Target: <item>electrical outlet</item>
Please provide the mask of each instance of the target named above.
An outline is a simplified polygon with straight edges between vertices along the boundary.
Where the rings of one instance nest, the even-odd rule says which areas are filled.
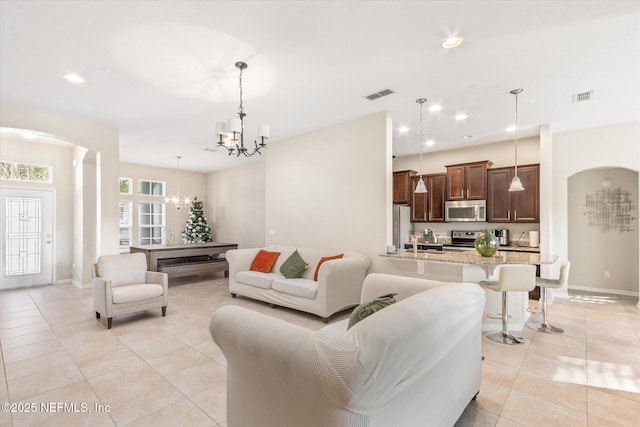
[[[609,278],[611,277],[610,272],[611,271],[604,271],[604,277],[608,279]]]

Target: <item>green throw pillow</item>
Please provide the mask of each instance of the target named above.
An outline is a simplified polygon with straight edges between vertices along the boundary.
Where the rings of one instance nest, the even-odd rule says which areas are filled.
[[[283,264],[280,269],[281,274],[286,278],[297,278],[301,277],[305,270],[307,269],[308,265],[302,258],[296,249]]]
[[[398,293],[392,293],[385,295],[381,296],[371,301],[366,302],[359,305],[354,309],[350,317],[347,330],[349,329],[358,322],[364,319],[374,313],[396,302],[395,297]]]

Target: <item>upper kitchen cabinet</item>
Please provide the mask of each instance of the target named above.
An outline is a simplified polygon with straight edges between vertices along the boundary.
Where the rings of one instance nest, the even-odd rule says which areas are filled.
[[[487,173],[488,188],[487,209],[487,222],[520,222],[524,223],[539,222],[539,164],[518,166],[518,175],[525,189],[524,191],[514,192],[509,192],[508,188],[515,173],[515,167],[490,169]]]
[[[412,201],[411,206],[411,222],[444,222],[444,206],[446,190],[446,174],[431,174],[422,176],[428,193],[421,193],[417,194],[414,192],[419,180],[419,176],[414,176],[410,178],[412,183],[411,190]]]
[[[487,171],[493,163],[489,161],[476,162],[446,166],[447,170],[447,200],[485,200],[487,197]]]
[[[418,172],[411,170],[405,170],[403,171],[398,171],[393,173],[393,203],[396,204],[406,205],[411,204],[412,198],[412,186],[411,177],[416,175]]]

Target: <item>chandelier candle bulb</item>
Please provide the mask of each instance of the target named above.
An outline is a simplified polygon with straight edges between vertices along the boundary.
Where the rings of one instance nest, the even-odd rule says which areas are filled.
[[[265,124],[260,124],[259,126],[258,124],[257,133],[258,137],[270,138],[270,129],[269,125]]]

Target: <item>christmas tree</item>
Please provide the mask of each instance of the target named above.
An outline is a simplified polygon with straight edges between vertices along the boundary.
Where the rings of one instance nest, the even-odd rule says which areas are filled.
[[[207,224],[207,220],[203,212],[203,203],[195,197],[191,205],[188,219],[184,230],[182,234],[182,239],[183,243],[197,243],[212,242],[212,233],[210,228]]]

